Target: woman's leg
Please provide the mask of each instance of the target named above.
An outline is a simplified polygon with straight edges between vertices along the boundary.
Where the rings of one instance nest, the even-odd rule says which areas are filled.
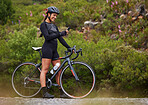
[[[62,70],[60,70],[56,76],[56,81],[58,85],[60,85],[59,78],[60,80],[60,75]],[[53,68],[56,64],[56,63],[60,63],[61,65],[60,60],[56,60],[52,61]],[[60,88],[60,87],[59,86],[59,88]]]
[[[42,68],[40,76],[40,79],[41,87],[46,87],[46,75],[48,71],[51,61],[51,59],[42,58]]]
[[[51,61],[51,59],[48,59],[42,58],[42,70],[40,76],[40,81],[43,93],[43,98],[54,98],[54,95],[49,94],[48,91],[47,87],[46,86],[46,75],[48,71]]]
[[[61,69],[56,76],[56,81],[59,86],[60,86],[60,75],[62,71],[62,69]],[[68,98],[68,96],[62,91],[61,87],[59,87],[60,93],[60,97],[63,98]],[[60,63],[60,61],[61,60],[54,60],[53,62],[52,60],[52,65],[55,66],[57,64],[55,63]],[[61,65],[62,64],[60,64],[60,65]]]

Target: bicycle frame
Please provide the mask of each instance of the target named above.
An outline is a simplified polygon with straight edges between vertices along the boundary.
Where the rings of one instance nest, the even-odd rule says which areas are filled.
[[[62,63],[61,65],[56,71],[50,79],[52,80],[62,68],[65,64],[67,62],[68,62],[68,66],[69,65],[72,72],[76,80],[79,81],[79,79],[73,67],[72,67],[70,58],[66,58]]]
[[[51,77],[52,78],[47,78],[50,79],[52,82],[53,79],[58,73],[62,68],[63,66],[64,68],[65,63],[68,62],[68,64],[74,77],[75,77],[76,81],[79,81],[79,79],[73,67],[72,66],[72,62],[68,56],[66,59],[65,57],[65,59],[60,66],[56,71]],[[41,63],[35,65],[36,67],[34,71],[33,69],[33,71],[29,76],[29,77],[34,74],[38,67],[39,69],[41,65]],[[36,83],[40,83],[41,82],[37,81],[29,79],[29,81],[36,82]],[[38,53],[39,52],[41,58],[41,53],[39,49]],[[66,54],[67,56],[67,53]],[[78,55],[77,54],[77,56],[78,56]],[[59,59],[60,59],[60,58],[59,57]],[[63,57],[63,59],[64,59],[64,58]]]

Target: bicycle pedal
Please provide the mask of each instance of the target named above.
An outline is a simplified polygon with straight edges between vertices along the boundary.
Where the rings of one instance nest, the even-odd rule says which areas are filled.
[[[51,84],[54,86],[60,86],[57,84]]]

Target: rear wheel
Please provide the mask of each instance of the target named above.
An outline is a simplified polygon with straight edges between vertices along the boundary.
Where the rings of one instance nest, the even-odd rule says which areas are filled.
[[[14,71],[12,75],[12,84],[13,88],[17,94],[23,97],[32,97],[39,93],[41,89],[40,82],[40,70],[41,72],[40,68],[35,67],[35,64],[31,63],[22,63],[24,64],[20,64]]]
[[[63,70],[60,77],[60,81],[61,87],[65,94],[72,98],[83,98],[90,94],[92,91],[95,85],[95,75],[91,67],[86,64],[87,63],[79,62],[74,62],[73,61],[72,66],[74,69],[79,79],[79,81],[76,81],[76,80],[73,73],[70,68],[68,64]]]

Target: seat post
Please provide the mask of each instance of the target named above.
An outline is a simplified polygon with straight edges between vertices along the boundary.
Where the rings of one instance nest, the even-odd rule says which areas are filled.
[[[41,61],[42,61],[42,57],[40,49],[38,52],[39,52]]]

